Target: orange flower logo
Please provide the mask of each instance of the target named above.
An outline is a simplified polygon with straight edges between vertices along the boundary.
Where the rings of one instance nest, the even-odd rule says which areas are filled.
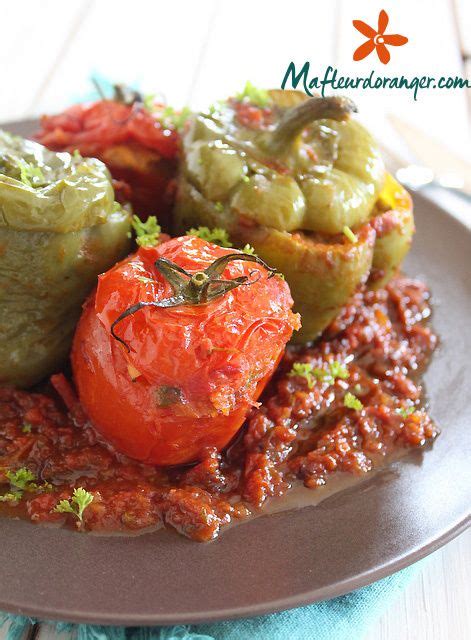
[[[353,60],[358,61],[363,59],[369,55],[375,48],[379,59],[383,64],[387,64],[390,60],[390,54],[386,45],[395,46],[402,46],[408,42],[408,38],[399,34],[393,34],[387,35],[384,33],[389,23],[389,17],[385,10],[381,10],[378,19],[378,28],[376,30],[361,20],[353,20],[353,26],[361,33],[369,39],[356,49],[353,55]]]

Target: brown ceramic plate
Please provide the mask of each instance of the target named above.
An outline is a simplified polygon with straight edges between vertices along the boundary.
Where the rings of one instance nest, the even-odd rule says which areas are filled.
[[[0,609],[50,619],[129,625],[164,624],[206,621],[271,612],[337,596],[391,574],[435,550],[465,529],[469,521],[471,474],[471,414],[469,360],[471,353],[471,232],[425,198],[417,194],[415,201],[417,236],[405,269],[409,274],[421,277],[431,286],[434,297],[434,325],[442,340],[425,377],[431,413],[443,431],[430,451],[412,453],[388,469],[316,506],[263,517],[224,532],[218,540],[209,544],[197,544],[165,530],[136,537],[99,537],[2,518],[0,522]],[[8,126],[17,133],[30,134],[35,123],[27,122]]]

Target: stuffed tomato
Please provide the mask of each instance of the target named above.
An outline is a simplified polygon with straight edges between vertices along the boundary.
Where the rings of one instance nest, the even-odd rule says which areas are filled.
[[[131,202],[135,214],[146,216],[154,213],[158,214],[161,225],[167,226],[173,203],[173,185],[177,168],[177,158],[179,151],[179,135],[177,128],[183,123],[184,114],[176,114],[171,108],[152,101],[150,105],[139,93],[116,84],[113,99],[103,99],[93,103],[73,105],[61,114],[41,117],[41,129],[37,134],[37,140],[53,151],[73,151],[77,148],[83,156],[98,158],[105,163],[116,182],[115,186],[120,202]]]
[[[291,311],[293,303],[288,285],[258,257],[213,245],[197,237],[186,236],[173,239],[155,247],[143,247],[100,277],[96,293],[87,304],[77,330],[72,353],[73,372],[80,399],[97,430],[120,452],[147,463],[169,465],[186,463],[199,459],[207,447],[223,448],[237,432],[272,374],[293,331],[299,328],[299,317]]]

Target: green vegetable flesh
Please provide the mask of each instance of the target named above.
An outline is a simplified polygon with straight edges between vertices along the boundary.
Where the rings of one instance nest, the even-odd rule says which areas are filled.
[[[317,337],[322,331],[338,314],[342,307],[359,285],[365,282],[371,267],[374,243],[374,232],[366,224],[358,235],[358,241],[355,245],[342,237],[337,237],[327,242],[315,236],[311,237],[305,234],[292,234],[271,229],[258,230],[247,235],[257,254],[270,265],[275,265],[284,276],[289,284],[297,312],[301,313],[302,327],[293,337],[293,342],[302,343]]]
[[[357,233],[357,243],[352,243],[343,235],[324,237],[318,234],[290,233],[267,227],[248,224],[234,224],[234,218],[228,214],[227,209],[221,213],[191,185],[182,180],[179,187],[179,220],[183,231],[198,223],[211,228],[219,224],[229,230],[230,239],[235,239],[241,247],[247,242],[263,260],[283,273],[290,286],[296,309],[302,316],[302,329],[293,336],[294,342],[304,342],[314,339],[338,313],[342,307],[358,286],[366,281],[372,264],[375,234],[370,225],[363,225]]]
[[[203,141],[193,144],[187,158],[188,176],[201,191],[205,197],[213,201],[218,201],[226,197],[233,187],[237,185],[245,174],[245,163],[238,153],[227,145],[216,141],[207,142]]]
[[[109,174],[103,163],[95,159],[71,155],[67,153],[55,153],[36,143],[0,131],[0,227],[29,231],[48,231],[62,233],[78,230],[106,222],[108,215],[114,208],[114,194]],[[36,170],[36,175],[29,175]]]
[[[294,339],[301,343],[314,339],[338,313],[358,286],[367,281],[373,264],[373,275],[368,284],[373,287],[384,284],[397,269],[409,247],[413,228],[412,206],[398,210],[394,228],[385,228],[377,237],[371,217],[378,215],[377,203],[383,198],[383,206],[388,207],[384,194],[391,188],[376,142],[363,126],[349,117],[355,106],[344,98],[308,99],[303,93],[295,91],[270,91],[262,108],[271,115],[261,127],[242,124],[238,112],[242,103],[260,107],[251,97],[253,88],[238,99],[216,103],[208,112],[194,115],[183,139],[183,158],[178,184],[175,214],[175,232],[182,233],[199,225],[226,229],[235,247],[250,244],[258,255],[285,275],[295,302],[295,310],[301,313],[303,327]]]
[[[340,232],[344,225],[355,226],[368,220],[384,179],[384,168],[377,146],[372,137],[359,123],[350,119],[342,120],[325,119],[315,120],[302,130],[302,135],[292,138],[296,131],[294,126],[282,128],[276,126],[290,115],[289,107],[309,105],[304,94],[289,92],[289,99],[274,90],[271,103],[276,115],[274,124],[267,130],[253,130],[239,124],[232,103],[219,103],[210,114],[200,114],[195,116],[184,139],[184,176],[209,200],[222,202],[239,211],[242,200],[245,214],[256,222],[282,230],[309,230],[334,235]],[[331,102],[320,99],[314,106],[316,112],[336,115]],[[281,160],[283,167],[282,176],[276,166]],[[262,201],[260,207],[254,206],[258,200]],[[271,211],[262,211],[268,207]]]
[[[381,193],[376,205],[374,213],[377,223],[381,222],[381,217],[390,218],[385,231],[381,230],[381,225],[377,224],[378,230],[375,245],[372,268],[368,284],[370,288],[377,289],[384,286],[399,269],[410,248],[415,230],[412,201],[407,191],[388,174],[386,178],[385,186]]]
[[[111,182],[105,166],[100,161],[50,152],[40,145],[0,132],[0,383],[24,387],[33,385],[62,366],[67,357],[75,325],[80,316],[82,303],[95,285],[97,275],[110,267],[129,250],[130,215],[115,203]],[[30,185],[21,180],[21,162],[40,170],[43,178],[29,178]]]
[[[290,177],[277,174],[272,178],[268,178],[262,175],[256,174],[243,183],[231,199],[230,205],[233,211],[256,222],[257,224],[269,227],[282,231],[290,231],[299,229],[303,221],[306,207],[303,195],[296,181]]]

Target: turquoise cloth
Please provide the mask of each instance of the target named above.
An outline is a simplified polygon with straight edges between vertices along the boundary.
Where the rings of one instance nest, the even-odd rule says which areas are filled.
[[[334,640],[362,640],[370,625],[379,618],[386,608],[419,570],[422,565],[422,561],[404,570],[363,588],[331,600],[281,612],[253,618],[227,621],[215,623],[173,627],[126,628],[58,623],[48,623],[56,626],[57,631],[77,631],[77,640]],[[27,624],[32,621],[27,618],[2,614],[0,618],[0,626],[6,623],[10,624],[7,640],[20,640]]]

